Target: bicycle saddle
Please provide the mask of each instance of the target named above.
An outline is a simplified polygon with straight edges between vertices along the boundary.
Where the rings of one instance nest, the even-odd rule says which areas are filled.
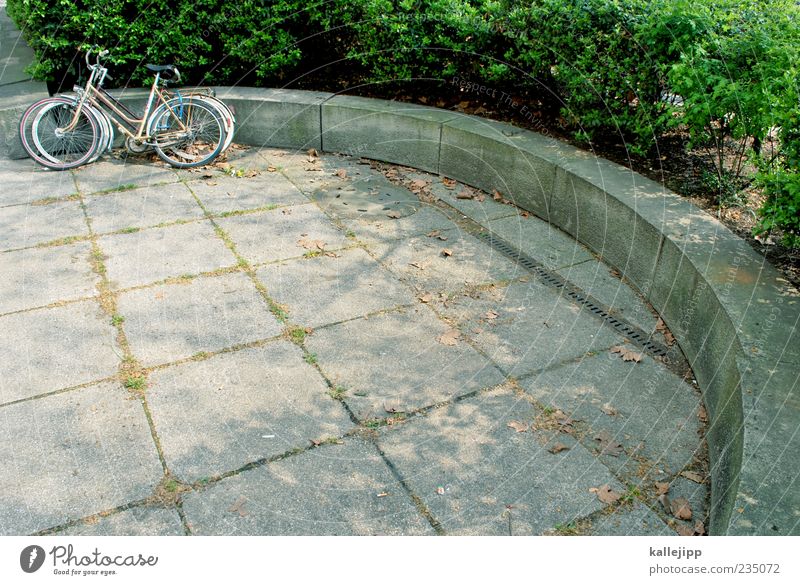
[[[161,73],[163,78],[167,80],[174,78],[179,75],[177,69],[174,65],[160,65],[146,64],[145,67],[150,71],[156,73]],[[167,72],[170,75],[162,75]]]

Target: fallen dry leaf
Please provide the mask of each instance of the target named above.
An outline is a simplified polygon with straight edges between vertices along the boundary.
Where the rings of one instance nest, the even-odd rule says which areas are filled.
[[[623,452],[622,445],[616,441],[614,439],[606,430],[601,430],[594,438],[600,449],[600,454],[606,454],[617,457]]]
[[[668,493],[670,485],[669,482],[656,482],[655,484],[657,495],[663,495]]]
[[[701,405],[698,410],[698,419],[699,419],[701,423],[707,423],[708,421],[708,417],[707,412],[704,406]]]
[[[706,534],[704,524],[701,520],[697,520],[694,527],[694,533],[697,535],[702,536]]]
[[[659,502],[663,507],[666,513],[671,514],[671,503],[668,495],[665,493],[659,496],[658,499]]]
[[[474,198],[476,201],[481,202],[485,201],[486,196],[482,193],[478,193]]]
[[[423,189],[428,185],[428,181],[418,179],[411,182],[409,187],[412,192],[417,193]]]
[[[557,442],[551,446],[548,450],[551,454],[556,454],[565,450],[569,450],[569,447],[559,442]]]
[[[277,168],[273,166],[269,166],[267,169],[268,172],[276,172],[277,170]]]
[[[303,238],[297,241],[297,245],[310,250],[324,250],[325,246],[325,242],[321,240],[312,240]]]
[[[434,295],[432,293],[428,292],[417,298],[422,302],[425,303],[429,303],[434,299]]]
[[[335,174],[340,178],[343,179],[347,178],[347,173],[346,169],[338,169]]]
[[[453,346],[457,345],[457,341],[460,336],[460,332],[456,329],[450,329],[443,334],[439,336],[437,340],[444,345]]]
[[[502,201],[503,197],[502,196],[498,190],[494,190],[492,193],[492,197],[494,201]]]
[[[680,473],[681,476],[694,482],[700,484],[704,483],[704,477],[700,474],[695,472],[689,471],[684,471]]]
[[[228,511],[238,513],[240,517],[245,517],[248,513],[244,506],[247,500],[244,496],[240,496],[233,505],[228,508]]]
[[[442,179],[442,183],[444,184],[446,188],[450,189],[454,188],[456,184],[455,180],[444,177]]]
[[[317,157],[318,155],[318,151],[314,148],[310,148],[307,152],[308,155],[312,157]]]
[[[445,248],[441,250],[441,255],[445,257],[451,257],[453,254],[452,250],[450,249]]]
[[[615,408],[608,403],[601,405],[601,411],[605,414],[609,416],[615,416],[619,413],[618,412]]]
[[[473,198],[473,194],[465,190],[461,190],[456,196],[456,199],[469,200]]]
[[[692,528],[682,523],[677,523],[674,527],[679,536],[694,536],[695,532]]]
[[[250,169],[245,172],[243,176],[246,178],[253,178],[261,174],[260,173],[259,171],[255,169]]]
[[[667,327],[661,318],[659,318],[656,325],[656,330],[662,333],[668,346],[672,346],[675,342],[675,339],[671,332]]]
[[[530,426],[528,424],[523,422],[517,421],[511,421],[507,423],[507,427],[514,429],[517,433],[526,432]]]
[[[520,212],[520,216],[524,218],[528,218],[530,216],[529,212],[525,211],[521,211],[523,212]]]
[[[670,508],[671,513],[677,518],[681,520],[692,520],[692,511],[689,503],[686,498],[680,497],[682,498],[677,498],[671,501]]]
[[[633,361],[637,363],[641,362],[643,354],[639,352],[635,352],[632,350],[624,346],[613,346],[610,351],[613,353],[619,353],[624,362]]]
[[[398,211],[394,210],[387,212],[387,217],[394,219],[398,219],[402,216],[401,215]]]
[[[493,310],[489,310],[484,314],[484,318],[488,320],[493,320],[498,318],[499,314]]]
[[[438,230],[433,230],[427,234],[426,233],[427,237],[437,237],[440,235],[440,231]]]
[[[618,493],[612,490],[608,484],[605,484],[601,486],[596,488],[590,488],[588,492],[595,493],[600,501],[606,504],[613,504],[621,498],[621,494]]]

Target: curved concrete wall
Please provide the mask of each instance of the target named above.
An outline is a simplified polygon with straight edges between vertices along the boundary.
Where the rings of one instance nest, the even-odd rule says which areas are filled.
[[[409,166],[450,177],[488,191],[497,189],[519,206],[553,223],[592,249],[629,279],[660,313],[692,365],[704,395],[709,418],[708,440],[711,469],[711,534],[800,534],[800,353],[800,296],[775,269],[718,221],[660,185],[622,167],[555,140],[508,125],[443,110],[394,102],[313,92],[217,87],[218,96],[235,107],[239,126],[237,142],[253,145],[342,152]]]

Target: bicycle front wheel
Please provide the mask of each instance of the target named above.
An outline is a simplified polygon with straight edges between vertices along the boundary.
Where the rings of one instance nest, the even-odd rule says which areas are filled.
[[[101,135],[101,128],[95,116],[83,107],[75,120],[76,104],[53,101],[42,106],[36,114],[30,128],[30,137],[39,156],[33,157],[44,166],[58,170],[64,170],[76,167],[90,160],[100,145]]]
[[[148,128],[156,152],[165,161],[175,167],[186,168],[202,166],[212,161],[223,149],[226,138],[225,124],[216,109],[198,100],[188,99],[179,107],[173,104],[168,107],[163,104],[153,113]]]

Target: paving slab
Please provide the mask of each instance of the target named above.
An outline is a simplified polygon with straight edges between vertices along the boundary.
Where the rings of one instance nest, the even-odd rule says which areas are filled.
[[[235,265],[236,258],[216,234],[210,222],[201,221],[191,223],[144,230],[135,233],[110,235],[99,239],[98,244],[105,255],[105,264],[111,285],[116,288],[124,288],[156,282],[167,278],[210,271]]]
[[[318,372],[304,361],[300,349],[285,341],[277,341],[262,346],[214,356],[205,361],[185,363],[150,373],[148,399],[153,419],[169,469],[181,480],[194,481],[215,476],[238,469],[251,462],[279,455],[296,448],[310,446],[310,441],[339,436],[353,426],[341,404],[327,395],[327,387]]]
[[[388,428],[380,434],[379,445],[407,483],[449,534],[511,535],[540,534],[559,525],[564,525],[602,509],[603,505],[589,489],[607,484],[613,489],[620,489],[619,484],[600,462],[578,444],[554,455],[547,451],[548,436],[529,429],[521,433],[507,426],[509,422],[530,423],[536,414],[531,404],[505,387],[500,389],[443,407]]]
[[[0,362],[0,404],[106,378],[115,374],[122,354],[115,342],[116,331],[107,316],[95,301],[82,301],[63,306],[7,315],[0,318],[0,354],[3,358]]]
[[[252,263],[264,263],[300,256],[309,251],[297,242],[304,239],[311,241],[319,240],[325,244],[326,249],[333,250],[347,246],[351,243],[339,229],[312,203],[241,216],[228,217],[217,220],[221,228],[228,234],[235,244],[239,253]]]
[[[63,238],[77,236],[88,236],[88,230],[84,215],[79,202],[75,201],[53,202],[45,205],[21,205],[0,208],[0,250],[23,248],[54,241]]]
[[[213,177],[190,182],[186,184],[202,202],[204,206],[211,214],[224,214],[238,211],[256,209],[271,206],[297,205],[308,203],[308,199],[290,182],[281,173],[263,170],[259,176],[236,178],[225,175],[214,175]]]
[[[0,408],[0,535],[21,535],[43,530],[147,497],[152,493],[163,473],[142,405],[118,385],[102,384]]]
[[[306,339],[307,348],[316,355],[319,365],[333,383],[347,388],[345,401],[360,420],[387,416],[387,409],[406,411],[431,405],[484,388],[501,383],[504,377],[489,361],[464,342],[458,342],[452,347],[436,340],[451,329],[426,307],[419,306],[414,308],[346,322],[316,331]]]
[[[190,357],[199,352],[211,352],[276,336],[283,330],[248,276],[241,272],[213,277],[201,277],[185,283],[162,285],[127,292],[119,295],[117,312],[125,319],[124,328],[133,353],[144,366],[167,363]]]
[[[594,258],[586,248],[560,230],[548,223],[532,216],[525,218],[519,215],[481,223],[513,247],[532,257],[538,261],[546,268],[553,270],[580,263]]]
[[[178,181],[179,176],[172,168],[160,163],[146,162],[129,162],[122,160],[101,160],[91,164],[82,166],[72,171],[82,194],[113,191],[133,185],[143,186],[174,182]]]
[[[4,160],[0,172],[0,184],[4,185],[0,193],[0,207],[28,203],[39,200],[64,197],[78,193],[71,173],[50,171],[38,165],[31,159],[24,160]]]
[[[360,218],[340,218],[341,222],[352,232],[359,241],[369,244],[379,243],[425,235],[434,232],[438,232],[449,239],[448,232],[460,230],[459,226],[449,217],[439,209],[429,205],[425,205],[412,214],[395,218],[385,215],[375,218],[366,217]]]
[[[516,282],[506,286],[498,286],[451,299],[444,303],[437,301],[434,306],[446,317],[457,323],[462,332],[471,339],[494,361],[512,375],[519,376],[581,356],[591,351],[603,350],[622,342],[623,338],[611,328],[585,313],[576,305],[560,296],[552,289],[537,282],[532,278],[526,282]]]
[[[604,431],[627,451],[616,456],[605,455],[601,458],[610,468],[635,482],[641,458],[648,460],[652,476],[660,481],[679,472],[695,458],[700,456],[700,445],[698,412],[701,405],[700,393],[647,355],[642,355],[642,362],[624,362],[618,353],[605,351],[576,362],[557,367],[520,381],[521,386],[544,406],[561,410],[586,424],[589,437],[594,437]],[[602,451],[602,444],[598,441],[596,451]]]
[[[648,507],[639,502],[633,504],[620,506],[611,513],[606,515],[600,515],[592,519],[591,526],[585,534],[596,536],[677,536],[675,532]]]
[[[202,491],[188,494],[183,500],[183,508],[193,534],[211,535],[417,535],[434,533],[431,526],[416,510],[410,499],[379,456],[374,446],[359,439],[351,438],[338,445],[327,445],[229,477]]]
[[[200,219],[204,217],[204,213],[186,186],[181,183],[175,183],[157,186],[148,186],[106,194],[85,197],[86,212],[92,223],[92,228],[95,233],[101,234],[129,228],[152,227],[160,224],[180,220]]]
[[[66,536],[183,536],[185,532],[179,515],[175,508],[169,508],[145,506],[139,506],[106,516],[94,516],[57,534]]]
[[[0,254],[0,314],[43,306],[56,302],[96,295],[95,285],[99,279],[91,269],[90,262],[91,245],[87,242],[78,242],[70,245],[42,248],[31,248]]]
[[[557,271],[561,275],[607,306],[611,308],[610,314],[616,317],[620,317],[651,335],[661,343],[665,343],[663,334],[655,331],[658,318],[654,311],[649,307],[648,303],[629,286],[623,283],[607,265],[596,260],[592,260],[563,268]]]
[[[378,261],[412,287],[432,292],[450,291],[459,291],[471,287],[517,278],[523,273],[522,269],[500,254],[468,234],[458,231],[440,234],[447,240],[443,240],[438,237],[419,236],[395,242],[386,242],[373,245],[369,247]]]
[[[346,320],[402,305],[414,304],[416,300],[411,290],[402,284],[389,272],[383,268],[361,248],[342,252],[333,257],[322,255],[312,258],[295,260],[269,265],[257,271],[257,277],[266,286],[271,298],[287,307],[291,321],[300,325],[313,327]]]

